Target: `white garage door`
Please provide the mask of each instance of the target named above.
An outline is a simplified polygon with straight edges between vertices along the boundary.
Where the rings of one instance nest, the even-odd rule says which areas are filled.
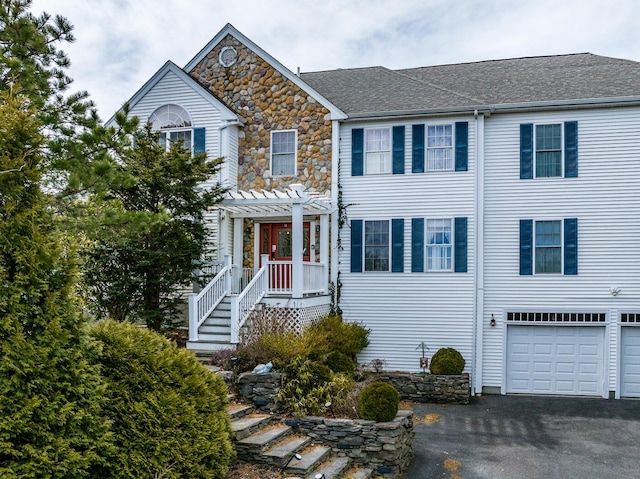
[[[626,397],[640,397],[640,327],[623,327],[621,331],[621,369],[620,373],[621,377],[621,396]]]
[[[507,343],[507,369],[506,388],[508,393],[550,394],[602,396],[604,384],[604,327],[554,326],[509,326],[508,330]]]

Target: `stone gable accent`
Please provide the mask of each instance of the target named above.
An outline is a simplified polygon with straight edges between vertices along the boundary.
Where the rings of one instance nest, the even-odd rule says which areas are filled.
[[[285,189],[292,183],[302,183],[310,191],[325,192],[331,189],[331,121],[327,119],[329,111],[296,85],[287,79],[269,63],[232,36],[228,34],[189,74],[247,121],[239,135],[238,180],[238,189],[245,190],[254,189],[258,190]],[[297,177],[273,177],[270,171],[270,137],[272,131],[296,129],[298,133]],[[233,65],[225,67],[219,63],[219,52],[228,45],[237,51],[237,59]]]

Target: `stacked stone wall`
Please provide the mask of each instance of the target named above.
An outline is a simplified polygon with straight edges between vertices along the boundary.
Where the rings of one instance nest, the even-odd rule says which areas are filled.
[[[324,192],[329,191],[331,186],[331,151],[332,147],[331,122],[328,117],[328,110],[257,54],[229,34],[204,57],[189,74],[246,121],[240,133],[238,167],[238,188],[244,190],[254,189],[258,190],[285,189],[292,183],[302,183],[309,191]],[[296,176],[272,176],[270,169],[270,150],[271,132],[277,130],[297,130],[298,141]],[[238,55],[236,61],[227,68],[219,62],[220,51],[226,47],[233,47]]]
[[[401,399],[424,403],[443,403],[468,404],[470,399],[470,385],[469,376],[467,373],[459,375],[447,375],[399,373],[391,373],[379,373],[377,379],[388,383],[394,386],[398,391]]]

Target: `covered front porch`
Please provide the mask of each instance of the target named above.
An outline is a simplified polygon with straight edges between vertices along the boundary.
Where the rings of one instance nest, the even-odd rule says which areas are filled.
[[[282,317],[290,315],[292,326],[300,327],[311,320],[328,313],[331,300],[329,292],[329,236],[331,205],[327,197],[306,194],[302,185],[292,185],[287,191],[229,192],[218,207],[221,212],[220,237],[232,239],[225,249],[231,253],[224,256],[224,260],[213,267],[214,278],[197,294],[191,295],[189,301],[189,319],[190,343],[195,350],[207,342],[223,342],[233,345],[239,342],[240,332],[261,305]],[[228,322],[228,332],[211,336],[210,331],[223,332]],[[220,312],[228,309],[228,319]]]

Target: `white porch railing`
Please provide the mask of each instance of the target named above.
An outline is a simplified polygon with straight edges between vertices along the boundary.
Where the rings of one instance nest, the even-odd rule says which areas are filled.
[[[249,314],[266,294],[268,282],[268,275],[267,264],[259,270],[255,274],[247,286],[236,296],[232,296],[231,307],[231,343],[236,345],[239,341],[239,334],[242,327],[246,321]]]
[[[312,294],[316,293],[321,294],[328,294],[328,277],[325,264],[305,262],[303,265],[303,294]]]
[[[225,263],[213,280],[204,287],[200,293],[189,295],[189,341],[198,341],[199,328],[226,296],[230,294],[231,304],[231,316],[230,320],[232,344],[238,343],[240,330],[257,304],[267,295],[293,295],[292,283],[300,280],[292,277],[293,267],[292,261],[269,261],[267,255],[263,255],[262,260],[263,267],[256,271],[249,268],[232,267],[230,257],[225,258]],[[302,294],[328,294],[328,280],[326,264],[305,262],[302,268]]]
[[[288,295],[292,293],[293,275],[293,265],[292,261],[268,261],[269,277],[269,283],[268,294],[275,295]],[[327,294],[328,282],[328,278],[325,265],[321,263],[304,262],[303,267],[302,290],[302,294]]]
[[[206,285],[197,295],[193,294],[189,296],[189,341],[198,341],[198,330],[202,324],[229,292],[230,284],[230,267],[226,264],[218,273],[211,282]]]

